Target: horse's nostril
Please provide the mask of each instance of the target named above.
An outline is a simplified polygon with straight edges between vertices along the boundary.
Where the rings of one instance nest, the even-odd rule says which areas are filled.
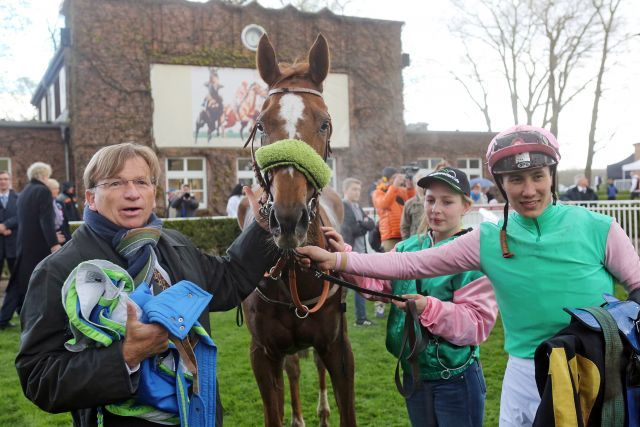
[[[275,233],[279,234],[280,230],[280,226],[274,209],[273,208],[270,212],[269,217],[269,226],[273,233]]]
[[[308,227],[309,223],[309,216],[308,211],[305,207],[304,209],[302,209],[301,215],[298,222],[298,226],[304,228],[305,233]]]

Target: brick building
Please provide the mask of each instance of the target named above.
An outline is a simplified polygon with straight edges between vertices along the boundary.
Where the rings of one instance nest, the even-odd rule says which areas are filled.
[[[32,99],[39,112],[39,119],[48,125],[7,125],[13,137],[0,130],[0,162],[8,158],[15,176],[22,176],[31,159],[50,161],[54,167],[54,177],[73,180],[81,187],[81,173],[90,157],[101,147],[125,141],[134,141],[154,147],[160,158],[163,170],[157,206],[165,207],[165,192],[187,181],[209,214],[224,214],[228,194],[238,180],[251,179],[252,172],[248,170],[249,152],[241,148],[241,137],[231,142],[217,141],[215,132],[211,141],[193,126],[196,109],[205,103],[201,94],[213,75],[231,75],[236,71],[246,77],[255,66],[255,52],[249,49],[243,36],[247,30],[259,26],[268,33],[281,61],[290,62],[303,57],[318,33],[323,32],[330,44],[332,81],[325,84],[325,94],[338,96],[334,106],[328,100],[334,123],[333,151],[334,186],[347,176],[356,176],[367,182],[374,180],[385,166],[406,164],[417,159],[444,157],[455,162],[463,155],[472,170],[483,153],[465,145],[480,140],[485,147],[488,138],[452,132],[406,132],[403,117],[403,93],[402,70],[409,58],[401,52],[401,22],[339,16],[325,9],[317,13],[304,13],[290,6],[283,9],[266,9],[255,2],[245,6],[234,6],[212,0],[207,3],[192,3],[180,0],[65,0],[62,10],[67,26],[62,32],[61,47],[52,60]],[[25,155],[13,148],[18,137],[12,134],[21,134]],[[226,103],[234,95],[226,95]]]

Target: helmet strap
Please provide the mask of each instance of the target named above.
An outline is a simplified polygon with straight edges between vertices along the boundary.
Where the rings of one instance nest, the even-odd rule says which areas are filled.
[[[505,200],[504,213],[503,211],[504,219],[502,228],[500,231],[500,244],[503,258],[510,258],[514,256],[509,250],[507,239],[507,227],[509,211],[509,201],[506,192],[503,187],[500,177],[492,173],[495,182],[498,188]]]
[[[557,196],[556,192],[557,184],[557,164],[550,166],[550,171],[552,180],[552,184],[551,189],[553,201],[553,205],[556,205],[557,201]]]

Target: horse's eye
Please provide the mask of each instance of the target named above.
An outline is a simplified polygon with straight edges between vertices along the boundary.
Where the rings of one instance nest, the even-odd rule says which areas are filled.
[[[320,128],[321,133],[322,132],[325,132],[329,130],[330,124],[331,123],[327,120],[325,120],[322,124]]]
[[[262,123],[261,122],[257,122],[256,125],[257,130],[260,132],[264,132],[264,128]]]

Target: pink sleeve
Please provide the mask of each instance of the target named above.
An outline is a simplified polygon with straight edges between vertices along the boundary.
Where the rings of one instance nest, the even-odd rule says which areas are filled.
[[[635,249],[627,235],[615,219],[611,225],[608,235],[605,253],[605,267],[625,288],[629,292],[640,289],[640,259]]]
[[[364,276],[386,279],[414,279],[461,273],[470,270],[480,270],[480,233],[478,228],[444,245],[415,252],[395,252],[370,254],[348,253],[338,253],[336,260],[336,269],[340,270],[343,257],[347,257],[346,267],[342,270],[348,273]]]
[[[342,277],[346,280],[354,283],[363,288],[379,292],[392,293],[392,285],[390,280],[379,279],[346,273],[342,273]],[[375,300],[387,302],[391,302],[386,298],[381,298],[364,293],[360,294],[365,298],[371,300]],[[391,251],[395,253],[395,248]],[[345,250],[345,252],[351,252],[349,249],[349,251]]]
[[[420,317],[422,325],[426,327],[435,335],[440,336],[453,344],[461,346],[466,345],[479,345],[487,339],[495,323],[498,310],[497,304],[491,283],[485,275],[469,283],[454,293],[453,301],[442,301],[433,297],[427,297],[428,304]]]

